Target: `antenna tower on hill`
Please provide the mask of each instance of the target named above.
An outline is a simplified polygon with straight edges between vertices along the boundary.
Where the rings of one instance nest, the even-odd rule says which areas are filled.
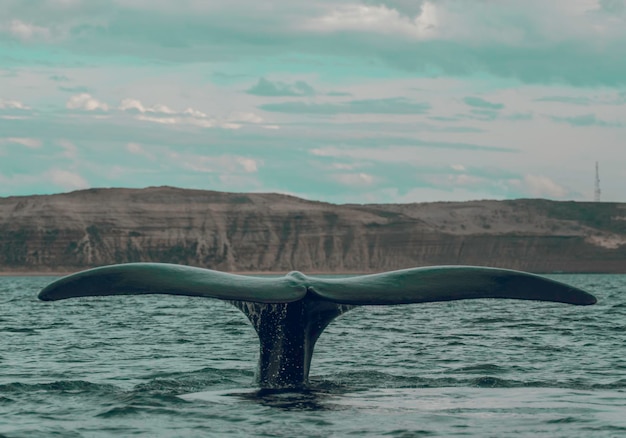
[[[599,175],[599,166],[597,161],[596,160],[595,169],[595,180],[594,201],[596,202],[600,202],[601,198],[600,178]]]

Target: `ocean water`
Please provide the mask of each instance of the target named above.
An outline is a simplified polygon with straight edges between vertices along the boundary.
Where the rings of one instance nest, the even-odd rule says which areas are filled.
[[[255,387],[254,376],[259,349],[256,335],[244,315],[230,305],[217,300],[169,296],[132,296],[87,298],[53,302],[39,302],[35,294],[54,277],[0,277],[0,437],[97,437],[120,436],[146,437],[245,436],[325,437],[366,436],[415,437],[429,436],[500,437],[617,437],[626,436],[626,275],[556,275],[551,277],[594,292],[600,303],[587,307],[509,300],[478,300],[353,309],[334,321],[319,339],[311,368],[311,387],[300,391],[263,391]]]

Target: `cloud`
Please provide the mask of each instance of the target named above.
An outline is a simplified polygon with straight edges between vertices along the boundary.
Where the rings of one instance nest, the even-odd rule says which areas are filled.
[[[567,117],[552,116],[551,119],[557,122],[566,123],[572,126],[579,127],[599,126],[600,127],[619,127],[624,126],[624,123],[612,121],[608,121],[602,120],[597,118],[595,114],[586,114],[577,116]]]
[[[137,120],[150,122],[162,124],[167,125],[172,125],[181,124],[185,122],[186,120],[182,118],[166,117],[157,117],[140,115],[136,117]],[[200,124],[199,120],[196,126],[211,127],[214,125],[210,121],[206,121],[206,124]],[[193,122],[189,124],[194,124]]]
[[[4,26],[4,31],[8,33],[13,37],[24,42],[40,39],[47,40],[50,38],[51,34],[49,28],[36,25],[24,22],[18,19],[14,19]]]
[[[68,76],[63,75],[54,74],[49,76],[49,79],[56,82],[67,82],[71,80],[67,77]]]
[[[60,169],[52,169],[47,174],[51,182],[55,185],[60,187],[65,190],[75,190],[88,188],[89,186],[88,182],[78,173]]]
[[[142,145],[138,144],[139,143],[129,142],[131,143],[127,143],[126,147],[127,151],[134,155],[142,156],[147,158],[151,160],[155,160],[155,156],[149,152],[144,149]]]
[[[145,152],[142,147],[142,146],[137,143],[128,143],[126,147],[128,151],[134,154],[141,154],[145,153]]]
[[[84,0],[48,0],[48,3],[50,3],[55,6],[58,6],[62,8],[69,8],[73,6],[78,6]]]
[[[237,2],[203,2],[187,0],[182,3],[102,0],[97,2],[76,2],[62,8],[47,0],[9,1],[0,2],[0,17],[6,17],[1,31],[19,41],[43,41],[61,49],[64,54],[118,55],[134,62],[163,61],[175,63],[232,62],[258,57],[285,66],[293,53],[330,65],[347,56],[355,67],[347,73],[353,76],[368,75],[366,65],[385,63],[386,67],[423,76],[473,76],[478,73],[530,83],[567,83],[577,86],[606,85],[615,87],[626,84],[626,58],[621,55],[626,42],[626,17],[622,1],[612,0],[588,1],[558,0],[547,2],[543,0],[466,2],[449,0],[415,1],[404,0],[364,1],[314,1],[298,6],[287,0],[275,0],[270,8],[243,7]],[[37,64],[42,61],[40,52],[25,50],[20,62]],[[50,58],[46,62],[64,62]]]
[[[338,97],[351,97],[352,95],[352,93],[340,91],[328,91],[330,92],[326,93],[327,96]]]
[[[249,123],[254,124],[260,124],[265,120],[257,114],[250,112],[234,112],[229,115],[227,119],[231,122]]]
[[[573,193],[546,176],[531,174],[520,174],[500,168],[488,167],[469,167],[461,165],[452,165],[448,168],[442,167],[421,170],[422,182],[413,187],[429,187],[434,194],[440,191],[459,192],[465,193],[462,198],[469,199],[500,198],[533,197],[542,197],[563,199]],[[439,199],[445,199],[450,198],[450,194],[438,194]],[[454,170],[454,174],[450,172],[450,167]],[[432,192],[429,196],[433,196]]]
[[[356,187],[364,187],[371,186],[375,181],[375,177],[367,173],[346,173],[334,175],[334,179],[340,183],[344,185]]]
[[[273,82],[261,77],[258,82],[246,91],[248,94],[262,96],[275,96],[279,97],[294,96],[311,96],[316,94],[315,89],[305,82],[303,81],[297,81],[292,84],[277,81]]]
[[[242,126],[235,123],[220,121],[216,119],[210,118],[184,117],[162,117],[154,116],[138,115],[136,118],[137,120],[165,125],[182,125],[193,126],[203,128],[211,128],[218,127],[228,129],[238,129]]]
[[[583,106],[600,105],[612,106],[619,105],[624,105],[626,102],[626,92],[612,92],[614,93],[597,94],[580,96],[547,96],[535,99],[534,102],[549,102]]]
[[[110,106],[94,98],[88,93],[82,93],[70,97],[66,104],[66,108],[71,109],[79,109],[89,111],[108,111]]]
[[[63,153],[64,157],[65,157],[72,160],[76,159],[78,155],[78,149],[75,145],[74,143],[65,139],[61,139],[56,141],[56,143],[63,148],[64,152]]]
[[[135,111],[141,113],[173,114],[178,113],[165,105],[158,104],[148,107],[144,106],[141,101],[134,99],[127,98],[122,100],[118,108],[119,110],[124,111]],[[198,112],[201,117],[206,117],[206,115],[202,113]],[[191,109],[186,110],[192,113],[196,110]]]
[[[453,170],[461,172],[466,170],[465,166],[464,166],[460,164],[453,164],[450,166]]]
[[[481,177],[464,173],[456,175],[448,175],[449,180],[455,187],[464,186],[468,187],[477,186],[481,185],[485,183],[485,179]]]
[[[623,14],[626,10],[626,2],[623,0],[599,0],[598,5],[600,10],[606,13],[613,14]]]
[[[86,93],[91,90],[88,87],[82,86],[67,87],[63,86],[58,86],[58,90],[66,92],[75,93]]]
[[[525,121],[532,120],[534,116],[532,112],[516,112],[502,117],[502,119],[512,121]]]
[[[547,177],[539,175],[529,174],[526,174],[522,180],[515,180],[511,181],[512,185],[517,187],[523,192],[534,197],[564,198],[569,193],[566,189]]]
[[[481,109],[472,109],[469,115],[463,117],[476,120],[487,121],[492,121],[498,118],[499,112],[495,110]]]
[[[472,145],[437,143],[439,142],[425,142],[422,146],[416,142],[416,146],[387,146],[367,147],[363,146],[359,147],[341,147],[329,146],[312,148],[308,151],[310,155],[318,157],[337,159],[356,160],[357,163],[400,163],[405,164],[425,162],[424,156],[417,152],[418,148],[429,148],[433,151],[439,150],[444,151],[448,150],[467,151],[481,150],[486,151],[505,152],[511,152],[511,150]]]
[[[243,125],[250,124],[259,124],[263,122],[263,118],[252,112],[234,112],[225,117],[218,118],[209,116],[200,110],[189,107],[181,111],[174,110],[168,106],[162,104],[158,104],[151,106],[147,106],[137,99],[123,99],[118,108],[120,111],[133,113],[137,114],[136,119],[142,121],[167,125],[183,125],[194,126],[204,128],[220,128],[233,130],[240,129]]]
[[[9,120],[21,120],[26,119],[32,115],[28,112],[31,108],[20,101],[16,100],[7,100],[0,98],[0,119]]]
[[[187,108],[181,113],[192,117],[199,118],[207,118],[208,116],[204,113],[202,111],[191,108]]]
[[[168,125],[193,126],[203,128],[220,128],[232,130],[241,129],[242,124],[227,120],[222,120],[214,118],[202,117],[187,117],[183,116],[171,117],[163,117],[142,115],[138,115],[135,119],[142,121],[161,124],[162,125]]]
[[[272,103],[258,106],[265,111],[302,114],[317,114],[324,115],[347,114],[423,114],[429,111],[431,104],[424,102],[416,102],[406,98],[400,97],[395,97],[391,98],[356,100],[346,102],[336,103],[322,103],[290,102]]]
[[[250,158],[242,157],[237,157],[236,159],[238,163],[242,166],[243,170],[248,173],[252,173],[257,172],[258,168],[258,164],[256,160]]]
[[[303,24],[304,28],[317,32],[328,33],[351,32],[363,32],[379,34],[399,34],[418,39],[432,38],[436,36],[438,23],[436,6],[430,2],[426,2],[421,6],[417,15],[413,17],[408,17],[396,9],[382,4],[372,6],[360,4],[339,4],[325,15],[312,18]]]
[[[88,177],[90,184],[150,184],[162,179],[184,186],[227,187],[215,185],[228,179],[214,163],[263,183],[262,187],[350,201],[362,174],[375,178],[367,191],[396,187],[401,195],[418,182],[455,191],[455,185],[481,193],[510,197],[529,194],[524,173],[539,168],[557,184],[586,194],[584,181],[586,154],[615,167],[603,170],[603,189],[619,198],[619,126],[626,126],[626,59],[621,55],[626,44],[626,18],[616,5],[596,0],[459,1],[455,0],[315,0],[304,4],[275,0],[260,8],[242,7],[252,3],[149,0],[75,0],[61,5],[60,0],[0,0],[0,116],[0,135],[6,138],[39,138],[44,142],[38,150],[17,143],[3,144],[0,168],[5,173],[26,171],[42,180],[53,159],[59,168]],[[19,39],[8,32],[12,20],[48,29],[49,35]],[[167,159],[169,150],[177,150],[187,162],[216,172],[194,172]],[[478,172],[475,167],[488,165],[510,171],[513,175],[491,177]],[[104,162],[107,171],[126,159],[120,180],[94,168]],[[552,169],[535,164],[548,153]],[[440,179],[425,179],[430,167],[436,167]],[[218,160],[221,156],[245,157],[253,161]],[[430,21],[430,27],[420,34],[419,25]],[[73,147],[64,147],[58,139],[66,139]]]
[[[479,97],[468,96],[463,99],[464,103],[470,106],[479,108],[483,109],[494,110],[499,110],[504,108],[504,105],[500,103],[496,103],[490,102]]]
[[[176,160],[183,168],[202,173],[213,173],[220,174],[241,173],[248,174],[257,172],[261,162],[257,159],[242,156],[230,155],[212,156],[188,154],[184,155],[175,154],[171,157]]]
[[[428,2],[425,0],[364,0],[363,3],[370,6],[384,5],[389,9],[396,10],[402,15],[409,17],[414,17],[422,15],[424,5]],[[433,5],[427,5],[427,7],[431,7]]]
[[[31,108],[19,101],[15,100],[5,100],[0,98],[0,109],[7,109],[26,110],[30,110]]]
[[[322,137],[317,140],[325,145],[308,150],[312,154],[320,156],[349,156],[357,158],[363,154],[373,153],[377,158],[400,159],[405,154],[415,154],[416,148],[428,148],[444,150],[493,152],[504,153],[515,153],[520,151],[514,148],[497,146],[488,146],[477,144],[457,142],[448,142],[397,136],[367,136],[369,137],[329,138]],[[337,144],[340,146],[328,146],[328,144]]]
[[[587,106],[591,104],[593,100],[588,97],[559,96],[548,96],[544,97],[535,99],[536,102],[550,102],[570,104]]]
[[[26,147],[30,149],[35,149],[41,147],[42,143],[40,139],[21,137],[7,137],[5,138],[0,138],[0,144],[18,144]]]

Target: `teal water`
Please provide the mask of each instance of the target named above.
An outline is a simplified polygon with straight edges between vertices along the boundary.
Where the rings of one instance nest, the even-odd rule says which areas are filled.
[[[302,437],[385,436],[400,437],[431,436],[500,437],[506,436],[595,437],[626,437],[626,275],[560,275],[551,277],[591,291],[600,299],[598,305],[587,307],[508,300],[480,300],[387,307],[363,307],[352,310],[331,323],[318,342],[311,370],[311,388],[305,391],[277,392],[259,391],[253,383],[259,344],[245,317],[236,308],[217,300],[169,296],[133,296],[90,298],[41,303],[35,296],[53,277],[0,277],[0,437],[210,436],[298,436]]]

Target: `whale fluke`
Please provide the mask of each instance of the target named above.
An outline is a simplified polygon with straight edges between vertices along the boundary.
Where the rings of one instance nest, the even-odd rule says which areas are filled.
[[[258,382],[264,387],[299,387],[307,384],[310,365],[315,343],[328,324],[335,318],[351,308],[361,305],[388,305],[485,298],[502,298],[558,302],[579,305],[590,305],[597,302],[594,296],[578,288],[526,272],[484,267],[460,266],[442,266],[415,268],[369,275],[340,278],[309,277],[299,272],[292,272],[282,277],[258,277],[238,275],[179,265],[152,263],[132,263],[100,267],[80,272],[58,279],[44,288],[38,296],[41,300],[48,301],[77,297],[134,294],[167,294],[216,298],[228,301],[242,311],[252,323],[260,339],[260,352]]]
[[[309,278],[309,290],[321,298],[340,304],[363,305],[387,305],[434,302],[469,299],[496,298],[547,301],[579,305],[590,305],[596,303],[596,297],[578,288],[537,275],[524,272],[497,268],[466,266],[434,266],[409,269],[337,279]]]
[[[45,301],[51,301],[77,297],[119,295],[152,294],[165,294],[214,298],[225,300],[238,300],[265,303],[286,303],[302,299],[306,293],[306,287],[300,279],[289,275],[282,277],[252,277],[181,265],[160,263],[129,263],[95,268],[69,275],[51,283],[39,293],[38,298]]]

